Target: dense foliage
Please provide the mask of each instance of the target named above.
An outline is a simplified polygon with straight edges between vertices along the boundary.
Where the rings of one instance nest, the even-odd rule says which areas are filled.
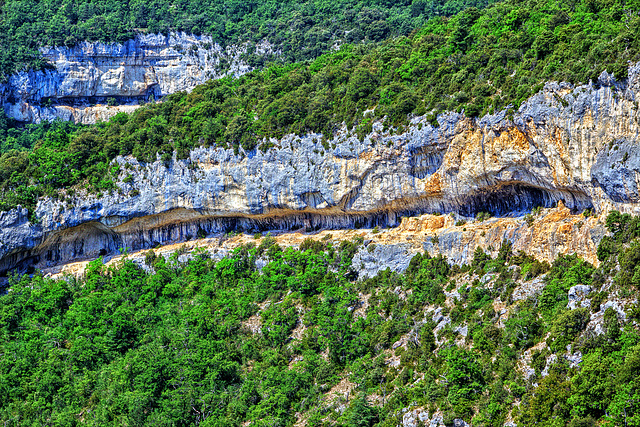
[[[20,0],[7,0],[0,3],[0,68],[0,82],[15,70],[29,67],[42,68],[47,66],[37,52],[39,46],[72,46],[84,41],[124,42],[138,33],[167,33],[171,31],[182,31],[198,35],[207,34],[223,45],[247,41],[254,42],[266,39],[278,45],[287,61],[308,59],[328,51],[334,43],[381,40],[391,35],[406,34],[424,24],[429,17],[440,15],[452,15],[469,6],[483,7],[492,0],[433,0],[401,1],[369,0],[349,1],[345,0],[267,1],[225,0],[155,0],[151,1],[107,0],[54,1]]]
[[[403,275],[384,271],[375,278],[359,281],[351,258],[364,242],[306,241],[300,249],[280,248],[268,237],[217,262],[203,251],[186,263],[149,254],[143,267],[128,260],[107,269],[100,260],[91,263],[83,279],[50,280],[39,275],[12,278],[8,293],[0,297],[0,421],[5,425],[243,425],[292,425],[301,414],[310,425],[395,426],[403,419],[401,409],[414,405],[443,410],[447,424],[460,417],[479,426],[502,426],[509,416],[522,425],[640,425],[640,336],[637,329],[640,311],[637,303],[623,319],[606,301],[633,297],[640,291],[640,218],[614,212],[606,220],[611,233],[598,246],[598,269],[575,256],[561,256],[550,265],[512,251],[506,242],[495,259],[478,249],[470,266],[450,267],[444,258],[416,255]],[[638,60],[640,21],[634,1],[504,1],[483,9],[470,8],[452,17],[426,18],[458,12],[467,5],[486,6],[485,2],[325,3],[135,2],[93,1],[56,3],[6,0],[0,7],[0,71],[5,75],[18,67],[41,66],[34,49],[41,44],[73,44],[80,40],[124,40],[138,30],[206,32],[225,42],[268,37],[281,44],[289,60],[315,58],[334,41],[381,40],[389,34],[405,34],[424,23],[418,32],[374,45],[352,44],[308,62],[275,66],[242,77],[209,82],[188,94],[181,93],[96,126],[82,127],[66,123],[31,125],[21,129],[0,115],[0,211],[21,204],[33,209],[36,198],[81,184],[97,191],[112,191],[118,170],[109,163],[117,154],[132,154],[144,161],[184,156],[196,145],[216,145],[247,150],[270,148],[263,138],[314,131],[329,137],[342,122],[359,135],[370,130],[371,120],[387,117],[385,125],[400,132],[409,114],[429,114],[434,126],[438,112],[460,109],[472,117],[522,102],[548,79],[585,82],[607,69],[624,78],[628,60]],[[569,288],[579,284],[592,286],[588,307],[567,309]],[[519,283],[543,275],[543,290],[517,302],[512,295]],[[336,384],[353,383],[352,395],[336,394]],[[571,364],[566,357],[579,350],[583,357],[581,365]],[[526,379],[520,368],[525,360],[534,373]],[[436,325],[435,309],[451,321]],[[601,334],[586,325],[601,318]]]
[[[148,252],[144,267],[126,259],[115,266],[105,268],[100,259],[91,263],[83,279],[50,280],[37,275],[12,279],[8,294],[0,298],[0,420],[6,425],[193,425],[238,426],[251,420],[252,425],[286,426],[304,416],[309,426],[396,426],[403,420],[401,409],[413,405],[443,412],[447,426],[457,417],[479,426],[502,426],[509,415],[521,425],[557,426],[640,425],[640,336],[633,322],[623,323],[614,309],[599,307],[609,296],[602,297],[597,285],[610,276],[606,266],[596,269],[573,255],[560,257],[551,266],[513,251],[506,242],[495,259],[477,249],[471,266],[450,267],[444,258],[417,254],[403,275],[384,271],[373,279],[356,280],[358,267],[351,260],[364,241],[306,240],[299,249],[281,249],[272,237],[262,237],[256,245],[241,246],[231,256],[215,262],[206,251],[196,252],[189,262],[178,262],[180,251],[167,259]],[[568,287],[588,283],[594,285],[591,307],[567,309]],[[517,302],[512,297],[517,284],[546,272],[544,291]],[[525,351],[530,351],[531,376],[526,379],[520,367]],[[607,289],[620,295],[639,287],[625,283]],[[581,350],[583,363],[572,366],[565,356]],[[603,320],[600,335],[586,324],[600,315]],[[495,303],[508,309],[506,315],[495,311]],[[337,385],[350,384],[348,393]]]
[[[337,52],[326,54],[310,62],[274,66],[236,79],[228,78],[210,82],[197,88],[190,94],[180,93],[169,96],[165,101],[147,106],[130,115],[120,114],[108,122],[62,135],[67,129],[58,125],[55,131],[33,130],[19,142],[9,131],[0,132],[0,149],[19,148],[36,142],[29,153],[14,151],[4,153],[0,159],[1,210],[20,204],[32,208],[38,196],[57,193],[58,189],[82,183],[95,191],[113,189],[110,162],[117,154],[132,154],[143,161],[154,161],[157,153],[168,161],[176,150],[179,158],[186,156],[191,148],[201,145],[220,145],[248,151],[272,146],[263,138],[279,137],[286,133],[321,132],[328,139],[343,122],[352,131],[361,135],[370,130],[372,121],[386,117],[386,126],[400,132],[408,114],[428,114],[435,126],[437,113],[449,110],[463,110],[470,116],[493,112],[510,105],[516,106],[540,88],[543,82],[550,79],[584,82],[597,77],[604,68],[624,78],[628,60],[639,60],[640,17],[633,13],[633,4],[619,0],[606,2],[580,1],[537,1],[519,2],[508,0],[482,9],[470,8],[450,18],[433,18],[419,31],[409,36],[386,41],[376,47],[361,45],[345,45]]]
[[[40,141],[53,141],[61,135],[70,135],[82,126],[69,121],[67,122],[60,121],[48,122],[43,122],[40,124],[29,124],[21,126],[13,120],[9,118],[2,112],[0,112],[0,153],[12,151],[23,151],[31,149]],[[62,149],[66,144],[59,144]],[[65,136],[65,139],[69,138]]]

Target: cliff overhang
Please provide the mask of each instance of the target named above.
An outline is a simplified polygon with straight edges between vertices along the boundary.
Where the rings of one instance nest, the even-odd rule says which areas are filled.
[[[18,209],[0,214],[0,272],[15,268],[44,267],[57,263],[115,253],[125,248],[133,250],[234,230],[252,231],[396,226],[402,217],[425,213],[454,214],[468,219],[483,211],[495,216],[521,216],[535,208],[562,205],[576,213],[589,209],[601,214],[613,209],[640,214],[639,196],[640,152],[636,147],[639,130],[636,100],[640,93],[639,66],[632,66],[628,81],[620,83],[604,72],[598,82],[573,88],[569,84],[548,83],[543,90],[524,103],[511,118],[505,111],[473,120],[455,112],[438,116],[439,127],[433,127],[425,117],[414,117],[401,135],[384,130],[383,122],[374,123],[372,133],[360,139],[344,127],[323,145],[321,135],[290,135],[271,141],[272,149],[247,153],[216,147],[194,149],[187,159],[141,163],[131,157],[117,157],[121,172],[116,181],[117,190],[103,195],[89,194],[81,189],[40,200],[35,211],[36,224],[29,223],[27,210]]]

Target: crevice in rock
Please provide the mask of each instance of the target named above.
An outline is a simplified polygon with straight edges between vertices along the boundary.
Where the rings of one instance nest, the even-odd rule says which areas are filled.
[[[593,207],[593,202],[587,194],[578,190],[551,190],[524,184],[516,183],[501,186],[459,197],[456,203],[459,207],[458,212],[465,216],[474,216],[480,212],[488,212],[495,216],[507,216],[515,214],[519,214],[530,211],[536,207],[553,207],[560,201],[574,212],[579,212]]]
[[[538,206],[551,208],[560,200],[569,208],[576,212],[593,207],[592,201],[584,192],[565,190],[551,190],[518,183],[514,183],[460,197],[454,200],[445,200],[438,198],[421,198],[396,201],[377,211],[361,213],[342,211],[337,208],[302,212],[289,210],[275,211],[260,215],[248,216],[218,216],[187,209],[176,209],[159,214],[135,218],[111,227],[99,222],[91,222],[50,234],[45,240],[32,250],[15,253],[0,260],[0,274],[14,269],[21,273],[29,272],[35,267],[39,268],[50,267],[66,262],[95,258],[99,256],[116,254],[125,249],[133,251],[150,248],[159,245],[192,240],[204,235],[220,235],[233,231],[247,232],[284,231],[297,231],[310,232],[322,229],[352,229],[396,226],[402,216],[413,216],[425,213],[443,213],[456,212],[464,216],[474,216],[479,212],[488,212],[495,216],[505,216],[521,214]]]
[[[422,179],[434,173],[441,166],[444,156],[445,150],[432,146],[424,146],[411,150],[409,159],[410,165],[410,171],[411,175],[419,179]]]

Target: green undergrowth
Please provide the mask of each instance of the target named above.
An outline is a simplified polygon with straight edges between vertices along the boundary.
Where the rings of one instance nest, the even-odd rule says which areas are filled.
[[[615,268],[635,247],[637,218],[613,213],[607,222],[613,233],[599,248],[611,247],[598,269],[575,256],[563,256],[548,265],[523,254],[514,254],[506,241],[495,258],[477,249],[470,265],[450,266],[442,256],[416,255],[402,275],[386,270],[372,278],[357,280],[359,267],[351,261],[364,244],[363,239],[339,242],[306,240],[300,248],[280,248],[272,237],[261,238],[216,262],[205,250],[194,253],[189,261],[179,262],[177,254],[166,259],[149,252],[142,266],[126,259],[108,268],[99,259],[89,264],[84,278],[54,280],[37,275],[11,278],[9,293],[0,297],[0,420],[5,426],[50,425],[118,425],[289,426],[301,418],[310,426],[397,426],[402,420],[404,407],[422,407],[431,414],[440,409],[448,426],[458,417],[477,426],[502,426],[509,417],[521,425],[562,426],[640,426],[640,337],[636,324],[640,311],[632,305],[625,320],[613,309],[600,307],[612,297],[624,298],[624,292],[638,292],[638,286]],[[569,287],[577,284],[592,285],[591,306],[567,309]],[[513,289],[542,280],[543,290],[516,301]],[[564,357],[579,350],[583,361],[574,366]],[[589,320],[602,322],[600,335],[587,326]],[[434,323],[436,310],[451,322]],[[526,360],[533,373],[525,378],[522,362]],[[607,296],[599,297],[602,284],[607,284]],[[332,389],[348,381],[349,388]]]
[[[270,148],[274,145],[263,140],[291,133],[301,135],[316,132],[325,152],[332,148],[328,142],[343,123],[360,138],[371,131],[374,120],[381,120],[387,131],[400,133],[405,130],[410,114],[425,115],[432,124],[437,125],[436,115],[445,111],[464,111],[470,118],[509,107],[516,108],[549,80],[588,82],[606,69],[621,79],[626,77],[628,62],[638,60],[640,21],[631,3],[620,1],[520,1],[508,0],[481,9],[468,8],[452,17],[435,17],[409,36],[390,39],[375,45],[346,44],[339,51],[325,54],[311,61],[272,66],[240,77],[211,81],[194,89],[191,93],[177,93],[128,115],[120,113],[108,122],[81,128],[54,125],[55,132],[28,128],[28,137],[19,137],[6,119],[0,121],[0,181],[1,211],[21,204],[32,210],[39,196],[57,194],[61,189],[79,185],[97,193],[115,189],[110,163],[117,155],[134,155],[139,161],[152,162],[159,157],[169,163],[174,153],[180,159],[186,158],[190,150],[199,146],[219,146],[233,148],[236,152]]]
[[[7,0],[0,3],[0,45],[4,47],[0,53],[0,81],[16,70],[27,68],[46,68],[47,65],[37,53],[37,48],[43,46],[74,46],[83,41],[124,42],[138,34],[180,31],[197,35],[210,35],[215,42],[225,45],[268,40],[277,46],[286,61],[297,61],[315,57],[329,50],[334,43],[362,41],[378,41],[392,35],[405,34],[422,25],[431,17],[441,15],[452,15],[469,6],[483,7],[492,0],[404,0],[395,2],[380,0],[356,1],[336,0],[294,1],[186,0],[172,1],[166,0],[140,1],[102,0],[63,1]],[[260,66],[264,58],[255,55],[253,47],[245,57],[252,66]]]

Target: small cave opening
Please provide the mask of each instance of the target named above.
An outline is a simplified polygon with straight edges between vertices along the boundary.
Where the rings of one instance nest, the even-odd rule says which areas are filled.
[[[475,216],[481,212],[489,213],[494,216],[513,216],[528,212],[537,207],[551,208],[557,205],[558,201],[562,201],[565,206],[575,212],[580,212],[586,209],[593,209],[592,199],[586,194],[580,191],[558,190],[553,191],[528,185],[515,184],[502,186],[498,188],[475,193],[460,199],[458,205],[460,214],[466,216]]]
[[[35,103],[43,107],[50,107],[63,106],[76,108],[89,107],[97,105],[117,106],[124,105],[140,105],[149,102],[159,101],[164,98],[157,84],[147,89],[144,94],[128,96],[116,95],[92,96],[79,96],[75,97],[71,96],[61,97],[43,97],[38,101],[34,99]]]

